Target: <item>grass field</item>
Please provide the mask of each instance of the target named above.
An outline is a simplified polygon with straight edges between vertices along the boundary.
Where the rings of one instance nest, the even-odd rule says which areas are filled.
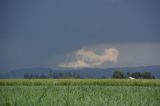
[[[50,86],[57,85],[98,85],[107,86],[105,85],[110,86],[160,86],[160,80],[158,79],[154,80],[156,79],[148,79],[150,80],[144,79],[138,79],[134,80],[124,79],[1,79],[0,81],[0,85],[23,85],[27,86],[40,85],[44,86],[45,85],[52,85]]]
[[[51,79],[38,79],[40,80],[34,79],[29,80],[21,79],[12,79],[8,80],[4,79],[6,80],[0,80],[0,106],[160,106],[160,80],[123,80],[101,79],[59,79],[55,80]]]

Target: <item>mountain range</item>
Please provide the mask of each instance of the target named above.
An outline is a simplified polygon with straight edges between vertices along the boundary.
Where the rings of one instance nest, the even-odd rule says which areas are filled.
[[[113,72],[118,70],[122,71],[126,74],[128,72],[151,72],[156,78],[160,78],[160,65],[158,66],[145,66],[135,67],[131,67],[111,68],[100,69],[96,68],[91,68],[75,69],[67,69],[51,68],[30,68],[18,69],[7,72],[0,73],[0,78],[24,78],[24,75],[27,74],[33,74],[40,73],[47,74],[51,72],[74,73],[78,74],[81,78],[93,78],[91,77],[98,78],[103,78],[103,77],[107,78],[111,78],[113,73]]]

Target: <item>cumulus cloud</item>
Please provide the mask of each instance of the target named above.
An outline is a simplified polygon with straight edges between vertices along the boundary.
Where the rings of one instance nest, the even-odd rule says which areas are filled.
[[[97,51],[101,53],[98,53],[92,50],[88,49],[81,49],[76,51],[72,56],[73,59],[74,57],[74,61],[68,61],[64,63],[59,65],[59,67],[68,68],[92,68],[101,66],[103,63],[107,62],[111,62],[116,63],[118,58],[119,54],[118,50],[115,48],[107,48],[101,51]]]

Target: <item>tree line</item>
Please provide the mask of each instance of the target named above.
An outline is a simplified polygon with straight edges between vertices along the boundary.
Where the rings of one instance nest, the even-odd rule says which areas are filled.
[[[113,78],[121,78],[119,79],[123,78],[127,78],[132,77],[136,79],[155,79],[155,75],[154,77],[151,72],[127,72],[127,74],[124,74],[123,71],[114,71],[112,77]]]
[[[36,79],[43,78],[82,78],[79,74],[72,72],[49,72],[48,74],[44,73],[26,73],[24,76],[24,78],[29,79],[38,78]],[[118,71],[114,71],[112,75],[112,78],[117,79],[115,78],[120,79],[122,79],[132,77],[136,79],[153,79],[156,77],[154,76],[153,76],[151,72],[132,72],[124,73],[123,71],[117,70]],[[106,78],[105,76],[97,77],[88,77],[90,76],[84,78]]]
[[[31,74],[26,73],[24,76],[24,78],[28,79],[37,78],[37,79],[40,78],[80,78],[80,76],[78,74],[69,72],[49,72],[48,74],[40,73],[33,73],[35,74],[31,73]]]

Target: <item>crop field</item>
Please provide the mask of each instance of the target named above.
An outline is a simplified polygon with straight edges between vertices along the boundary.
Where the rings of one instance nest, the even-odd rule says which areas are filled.
[[[111,86],[160,86],[160,80],[158,79],[137,79],[133,80],[125,79],[1,79],[0,81],[0,85],[11,85],[9,86],[14,85],[14,86],[17,85],[23,85],[27,86],[40,85],[44,86],[45,85],[49,85],[53,86],[58,85],[81,85],[79,86],[86,85],[94,85]]]
[[[160,106],[160,80],[137,80],[117,79],[119,80],[113,79],[1,79],[0,82],[0,106]]]

